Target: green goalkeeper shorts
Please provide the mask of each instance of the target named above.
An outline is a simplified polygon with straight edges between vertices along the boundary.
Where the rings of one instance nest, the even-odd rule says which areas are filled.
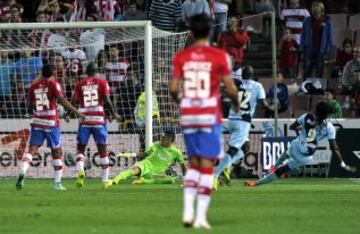
[[[136,163],[134,166],[136,166],[140,168],[141,172],[140,176],[145,178],[146,179],[151,179],[153,174],[154,174],[154,170],[153,166],[150,161],[146,160],[142,160],[142,161]]]

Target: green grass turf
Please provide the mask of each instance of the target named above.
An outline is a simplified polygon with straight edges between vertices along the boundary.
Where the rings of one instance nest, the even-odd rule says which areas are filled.
[[[182,192],[178,185],[148,185],[138,186],[127,184],[114,187],[107,191],[101,190],[99,180],[87,180],[86,186],[82,189],[77,189],[74,185],[74,180],[65,180],[64,184],[69,190],[60,192],[52,190],[52,180],[27,180],[23,191],[19,192],[14,190],[14,180],[6,179],[0,179],[0,233],[54,234],[61,233],[69,234],[96,233],[106,234],[111,233],[121,234],[144,233],[202,233],[203,231],[185,229],[181,226]],[[209,219],[214,229],[209,233],[226,233],[297,234],[322,233],[327,234],[360,233],[360,183],[344,179],[284,179],[275,183],[261,187],[253,188],[244,188],[241,181],[233,181],[232,185],[214,193],[209,215]]]

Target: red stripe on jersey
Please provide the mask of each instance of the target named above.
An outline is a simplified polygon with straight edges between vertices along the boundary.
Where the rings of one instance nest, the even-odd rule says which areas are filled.
[[[302,32],[302,28],[289,28],[292,34],[301,34]]]

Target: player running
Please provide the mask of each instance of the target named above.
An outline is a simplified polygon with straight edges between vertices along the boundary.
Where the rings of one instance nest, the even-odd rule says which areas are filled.
[[[79,105],[78,106],[79,111],[85,115],[85,119],[81,121],[78,129],[77,138],[76,169],[78,173],[76,184],[79,188],[83,187],[85,177],[84,164],[85,158],[84,153],[90,137],[92,135],[97,146],[100,157],[100,164],[102,169],[101,174],[103,185],[108,182],[109,168],[109,160],[106,147],[107,145],[107,133],[104,104],[110,107],[114,119],[121,120],[110,100],[109,95],[110,92],[108,84],[105,80],[94,77],[97,72],[97,67],[95,63],[91,61],[86,68],[87,77],[81,80],[76,83],[72,100]],[[67,113],[66,116],[67,121],[69,120],[69,116]]]
[[[223,160],[219,164],[216,168],[215,173],[214,189],[218,190],[218,179],[220,175],[225,169],[230,168],[233,163],[243,158],[250,148],[249,141],[249,134],[251,126],[251,120],[254,114],[258,102],[261,102],[265,108],[270,108],[269,104],[266,101],[266,95],[262,84],[253,80],[254,72],[253,68],[250,66],[244,66],[242,73],[242,79],[234,79],[235,84],[238,89],[238,97],[241,111],[237,112],[230,110],[228,120],[229,120],[227,129],[230,133],[230,137],[228,141],[228,149]],[[225,179],[227,184],[230,182],[230,175],[226,173]]]
[[[31,120],[31,131],[28,152],[24,154],[20,167],[20,172],[16,184],[16,189],[20,191],[23,187],[26,173],[38,148],[41,147],[46,139],[48,147],[50,148],[53,159],[54,174],[55,180],[54,189],[59,190],[66,190],[66,188],[61,185],[61,180],[63,169],[62,155],[60,143],[60,138],[61,134],[59,117],[57,109],[58,102],[71,111],[82,118],[84,118],[84,115],[78,111],[64,98],[60,86],[60,84],[53,79],[53,69],[51,65],[45,65],[42,69],[42,79],[38,80],[31,84],[28,96],[29,105],[33,111],[33,116]]]
[[[269,174],[263,178],[257,181],[246,181],[244,185],[253,187],[269,183],[277,179],[285,173],[291,170],[298,170],[303,166],[313,161],[313,155],[317,149],[320,141],[326,138],[329,140],[330,147],[332,154],[339,158],[341,167],[350,172],[355,172],[356,168],[346,165],[343,160],[336,142],[336,132],[334,126],[327,119],[332,110],[328,104],[324,102],[319,102],[316,106],[314,113],[307,113],[298,118],[290,127],[290,129],[299,132],[298,137],[291,143],[290,147],[277,161],[274,168],[271,169]],[[285,159],[288,162],[284,163]]]
[[[172,145],[175,140],[175,133],[168,131],[163,134],[160,141],[156,142],[148,149],[144,152],[141,152],[136,155],[139,158],[145,158],[145,159],[137,163],[132,167],[120,173],[106,184],[106,189],[113,185],[117,184],[121,181],[123,181],[133,176],[140,176],[139,179],[134,181],[133,184],[171,184],[175,182],[171,176],[164,176],[165,171],[175,162],[178,162],[181,166],[184,175],[186,170],[184,158],[182,153],[179,149]]]
[[[177,53],[173,60],[173,65],[172,78],[169,83],[169,89],[172,96],[180,105],[181,124],[184,132],[184,139],[187,150],[189,161],[189,167],[185,176],[184,189],[184,199],[183,222],[185,227],[189,227],[211,229],[206,217],[213,188],[215,161],[222,156],[222,137],[221,128],[222,112],[220,96],[220,83],[223,82],[236,113],[239,105],[237,95],[237,90],[233,82],[231,75],[230,57],[223,51],[209,46],[209,37],[211,25],[211,19],[205,14],[200,14],[192,17],[190,21],[190,28],[195,40],[194,45],[183,50]],[[197,200],[196,217],[194,207],[196,198]],[[183,87],[180,93],[179,87]]]

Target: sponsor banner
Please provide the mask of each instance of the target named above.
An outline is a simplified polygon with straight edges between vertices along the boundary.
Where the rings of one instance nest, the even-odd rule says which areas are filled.
[[[337,143],[340,149],[341,154],[343,159],[346,164],[357,168],[357,171],[354,173],[349,172],[340,167],[340,163],[338,157],[332,157],[331,162],[329,173],[329,177],[337,177],[356,178],[354,177],[360,178],[360,140],[359,142],[360,136],[360,129],[341,129],[337,134]]]
[[[0,177],[13,176],[18,176],[18,166],[26,149],[29,136],[29,129],[24,129],[17,132],[9,134],[0,134]],[[122,170],[131,166],[136,162],[135,158],[117,157],[118,152],[138,152],[139,146],[139,136],[136,134],[122,134],[120,135],[110,134],[108,147],[111,171],[111,176],[113,176]],[[45,147],[40,147],[37,153],[34,157],[32,165],[28,172],[28,177],[39,178],[53,178],[53,170],[51,153],[49,148]],[[64,173],[64,177],[75,177],[76,175],[74,162],[76,153],[76,134],[67,134],[62,134],[62,147],[64,154],[65,162]],[[91,138],[85,152],[86,164],[88,165],[87,176],[92,177],[99,177],[101,169],[100,164],[100,158],[96,148],[96,145]]]

